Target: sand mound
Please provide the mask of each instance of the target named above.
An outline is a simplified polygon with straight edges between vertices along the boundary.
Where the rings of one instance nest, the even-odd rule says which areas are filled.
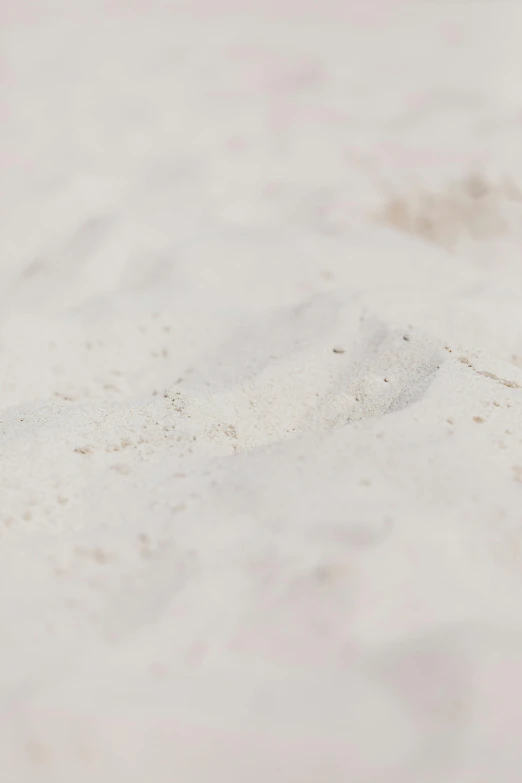
[[[479,192],[472,172],[498,169],[482,181],[520,183],[519,91],[499,87],[514,78],[521,54],[515,5],[427,3],[393,11],[377,3],[264,4],[248,14],[231,4],[177,3],[72,3],[24,1],[6,11],[7,70],[1,81],[11,109],[0,129],[3,173],[0,344],[0,771],[12,783],[52,782],[259,783],[474,783],[480,778],[506,783],[520,782],[522,475],[522,297],[517,190]],[[495,79],[486,43],[502,51]],[[461,183],[449,190],[435,180]]]

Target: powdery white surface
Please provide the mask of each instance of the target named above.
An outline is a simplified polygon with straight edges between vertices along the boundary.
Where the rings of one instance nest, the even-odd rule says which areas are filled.
[[[519,783],[522,773],[522,307],[522,155],[522,9],[517,2],[226,2],[2,0],[0,348],[0,773],[5,781],[205,783],[477,783]]]

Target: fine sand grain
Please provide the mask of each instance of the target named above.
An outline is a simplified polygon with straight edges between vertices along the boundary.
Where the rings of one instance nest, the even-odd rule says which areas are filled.
[[[369,1],[155,0],[1,0],[0,249],[0,778],[8,783],[508,783],[522,780],[522,12],[517,0]]]

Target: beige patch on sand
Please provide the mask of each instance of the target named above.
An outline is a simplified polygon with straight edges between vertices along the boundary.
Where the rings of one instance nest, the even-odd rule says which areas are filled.
[[[515,202],[522,203],[522,191],[515,183],[509,180],[494,182],[479,174],[473,173],[462,179],[451,181],[441,192],[415,191],[407,195],[391,194],[374,216],[377,221],[405,232],[423,237],[436,244],[450,250],[455,248],[459,241],[466,238],[478,240],[493,239],[503,235],[509,230],[508,214]]]

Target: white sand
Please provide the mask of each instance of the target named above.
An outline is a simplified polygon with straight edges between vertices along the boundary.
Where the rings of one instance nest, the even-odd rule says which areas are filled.
[[[7,783],[417,783],[520,783],[522,772],[522,195],[522,5],[515,0],[396,3],[309,1],[1,0],[0,497],[0,778]]]

